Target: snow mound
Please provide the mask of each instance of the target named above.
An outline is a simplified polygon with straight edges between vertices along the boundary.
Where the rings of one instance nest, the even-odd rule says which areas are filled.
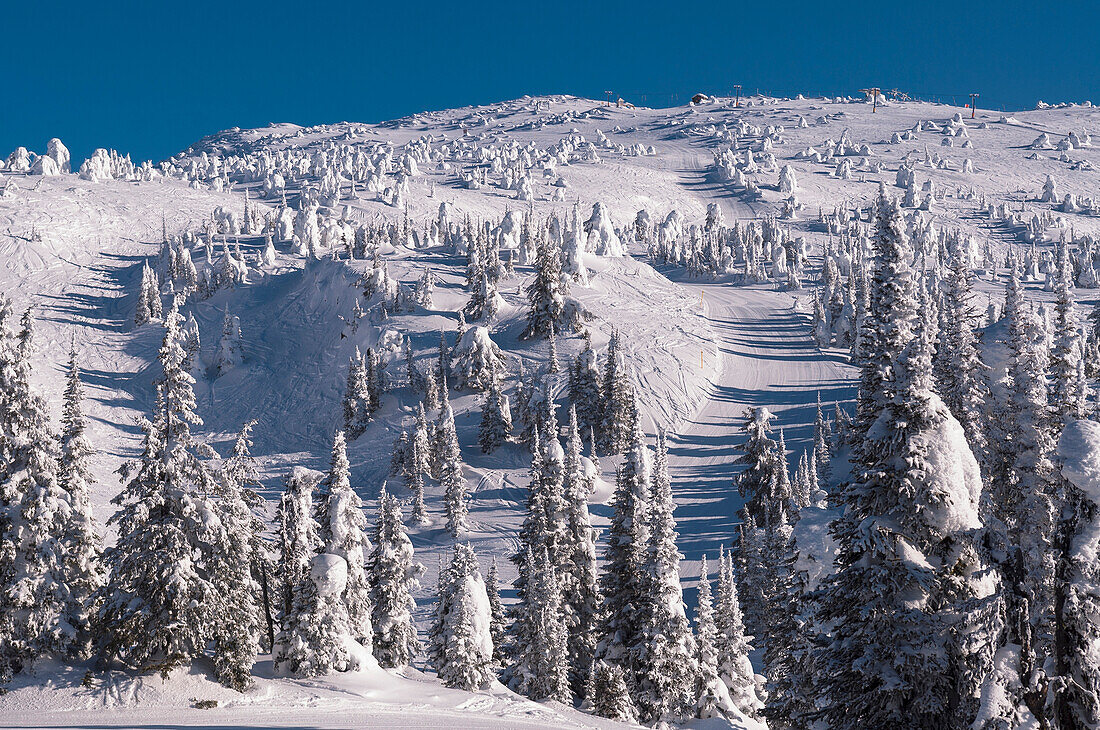
[[[1062,472],[1063,476],[1080,489],[1095,503],[1100,504],[1100,423],[1087,420],[1075,420],[1066,425],[1057,446],[1057,452],[1063,461]]]

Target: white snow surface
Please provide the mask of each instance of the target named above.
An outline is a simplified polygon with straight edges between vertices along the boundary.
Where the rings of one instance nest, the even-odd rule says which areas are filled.
[[[276,125],[211,135],[171,160],[175,166],[220,165],[233,154],[319,153],[334,146],[387,143],[391,154],[390,189],[399,163],[417,172],[402,179],[402,206],[368,184],[343,182],[330,218],[355,224],[408,217],[417,233],[445,207],[452,221],[501,221],[507,211],[569,217],[575,203],[582,223],[600,202],[602,255],[585,255],[589,283],[571,282],[571,295],[587,310],[595,348],[601,355],[613,327],[619,329],[648,435],[662,425],[670,432],[670,461],[688,614],[695,601],[699,557],[731,542],[741,501],[732,485],[744,408],[765,405],[783,426],[792,464],[811,442],[816,400],[853,404],[856,373],[841,350],[817,347],[812,339],[810,293],[828,234],[816,213],[868,205],[882,180],[892,193],[902,161],[913,168],[917,187],[932,181],[937,196],[925,220],[989,242],[1001,256],[1025,229],[981,213],[980,200],[1061,220],[1036,245],[1050,252],[1060,230],[1097,234],[1100,216],[1039,201],[1048,174],[1063,193],[1097,198],[1100,149],[1030,150],[1036,136],[1100,135],[1100,110],[1076,105],[1014,113],[1009,124],[997,113],[964,114],[970,148],[940,146],[944,134],[921,126],[931,119],[943,130],[958,107],[897,101],[879,107],[821,99],[722,99],[693,108],[618,108],[575,97],[551,96],[419,114],[382,124]],[[105,524],[119,489],[116,467],[138,454],[140,434],[134,419],[151,408],[161,327],[133,328],[142,263],[157,256],[163,226],[169,235],[200,231],[218,207],[241,219],[245,202],[274,211],[283,185],[292,208],[309,177],[213,176],[194,182],[165,176],[107,151],[56,175],[28,176],[31,158],[24,149],[0,177],[0,288],[38,316],[34,380],[58,415],[68,346],[74,334],[84,376],[90,440],[96,448],[92,502],[98,521]],[[403,370],[397,342],[408,336],[424,369],[435,358],[440,329],[453,336],[467,295],[462,289],[466,260],[447,247],[382,246],[389,276],[409,289],[428,267],[438,276],[432,309],[400,310],[384,320],[347,325],[368,262],[320,260],[308,264],[277,236],[272,262],[249,268],[249,280],[185,308],[201,329],[203,369],[212,364],[226,308],[241,319],[245,361],[219,378],[200,371],[195,391],[204,425],[195,432],[225,455],[240,424],[257,417],[253,438],[268,500],[275,501],[292,466],[326,469],[349,360],[355,348],[376,347],[394,376]],[[612,727],[611,723],[554,703],[533,703],[502,688],[469,694],[442,688],[420,658],[402,677],[374,667],[311,681],[274,678],[267,656],[256,666],[257,687],[241,695],[216,685],[202,664],[167,678],[114,671],[96,674],[91,688],[80,685],[86,668],[44,663],[0,698],[0,714],[13,726]],[[784,201],[777,175],[787,165],[793,173],[803,211],[781,225],[807,242],[811,262],[803,291],[690,275],[683,269],[651,266],[631,233],[638,211],[683,227],[703,224],[708,204],[717,203],[727,225],[779,214]],[[482,396],[466,391],[451,394],[470,494],[470,540],[484,570],[496,556],[507,602],[513,601],[511,556],[523,513],[529,455],[508,445],[485,457],[475,444]],[[353,482],[372,518],[395,436],[414,419],[414,396],[402,386],[386,394],[365,434],[348,446]],[[527,374],[546,366],[546,340],[521,340],[531,268],[521,265],[497,287],[505,305],[488,328],[514,372],[521,361]],[[430,622],[437,556],[450,554],[439,489],[430,484],[425,498],[433,525],[409,528],[417,559],[429,568],[416,595],[422,639]],[[554,154],[527,171],[532,199],[520,201],[491,171],[488,184],[468,184],[463,176],[492,167],[475,152],[512,146]],[[1088,423],[1063,440],[1066,475],[1091,496],[1100,495],[1099,427]],[[967,493],[951,493],[944,523],[960,529],[974,522],[974,467],[955,448],[935,461],[936,468],[963,479]],[[738,169],[757,192],[731,185],[711,163],[734,139],[756,172]],[[831,556],[826,509],[803,525],[817,577]],[[591,510],[598,528],[606,526],[615,460],[601,457],[602,473]],[[556,349],[564,366],[582,347],[579,336],[559,332]],[[263,235],[233,234],[247,260],[266,249]],[[1004,271],[981,276],[977,288],[1000,302]],[[837,165],[841,137],[851,179],[833,176]],[[1040,281],[1026,281],[1029,297],[1050,301]],[[944,445],[957,445],[957,422],[939,434]],[[216,710],[193,709],[202,698],[219,700]],[[559,398],[565,386],[564,372],[550,386]],[[190,252],[199,266],[206,260],[200,244]],[[1089,306],[1097,298],[1083,290],[1078,301]],[[924,164],[933,152],[943,164]]]

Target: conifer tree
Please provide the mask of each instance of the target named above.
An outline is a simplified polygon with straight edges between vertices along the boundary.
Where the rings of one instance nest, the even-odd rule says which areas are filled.
[[[219,341],[214,364],[218,375],[222,375],[241,364],[243,360],[243,350],[242,337],[239,318],[229,313],[227,307],[224,313],[222,334]]]
[[[512,430],[511,414],[508,399],[502,392],[496,378],[492,379],[485,397],[479,429],[479,444],[483,453],[490,454],[510,438]]]
[[[624,672],[619,666],[601,661],[593,663],[592,672],[585,691],[586,702],[595,715],[622,722],[631,723],[637,722],[638,714],[625,680]]]
[[[581,457],[581,443],[575,407],[571,407],[568,438],[564,452],[562,492],[564,501],[566,536],[564,541],[563,570],[560,578],[567,617],[569,664],[571,671],[571,683],[576,694],[583,694],[586,681],[590,674],[595,648],[599,614],[600,599],[597,575],[596,546],[596,532],[591,523],[588,501],[594,485],[585,472]]]
[[[973,329],[975,316],[972,306],[972,276],[961,241],[956,240],[951,250],[944,296],[943,317],[944,326],[941,335],[941,350],[946,353],[945,366],[941,370],[937,385],[945,403],[963,427],[968,441],[982,463],[987,463],[987,437],[982,421],[986,393],[984,373],[986,368],[979,358],[976,337]]]
[[[491,615],[487,593],[477,565],[476,557],[471,547],[465,544],[456,544],[450,565],[440,573],[436,613],[430,636],[430,659],[442,683],[448,687],[472,691],[487,688],[493,679],[492,663],[493,649],[491,634]]]
[[[504,646],[506,638],[505,610],[501,601],[499,590],[500,583],[496,561],[494,557],[485,578],[487,596],[489,600],[491,621],[490,627],[494,648],[493,661],[499,665],[504,659]]]
[[[968,727],[975,717],[977,687],[967,685],[975,662],[990,668],[993,656],[963,657],[958,637],[946,629],[960,622],[970,622],[988,596],[988,575],[976,549],[977,502],[981,489],[980,472],[959,425],[932,389],[932,332],[918,329],[917,285],[911,264],[912,250],[896,203],[879,199],[873,306],[877,329],[877,359],[884,367],[876,400],[882,410],[870,424],[859,453],[858,473],[841,494],[844,511],[831,527],[839,546],[835,572],[827,578],[817,600],[818,620],[833,628],[813,659],[818,670],[820,712],[834,727],[873,728],[895,725],[926,727]],[[949,458],[960,467],[951,471],[928,469],[931,461]]]
[[[343,407],[344,428],[349,439],[355,440],[365,431],[370,418],[370,395],[368,387],[367,368],[366,361],[357,347],[349,365]]]
[[[638,644],[641,630],[639,608],[645,599],[644,567],[648,536],[648,507],[651,478],[651,458],[635,414],[632,418],[633,436],[631,445],[617,474],[603,570],[599,581],[600,592],[604,599],[598,633],[597,658],[621,666],[631,686],[635,684],[635,668],[629,651]]]
[[[527,287],[526,292],[529,305],[526,327],[523,334],[524,339],[548,334],[552,326],[561,323],[565,308],[565,298],[568,293],[561,274],[561,250],[545,239],[541,239],[538,244],[534,278]]]
[[[820,393],[818,393],[816,414],[814,426],[813,463],[815,474],[815,482],[823,488],[827,488],[830,482],[830,474],[831,468],[830,464],[831,456],[829,443],[831,435],[828,423],[824,417],[821,404]]]
[[[370,584],[365,565],[365,557],[371,546],[366,534],[367,520],[362,508],[362,501],[350,484],[350,468],[346,451],[346,441],[342,431],[337,431],[334,438],[329,472],[322,483],[317,515],[322,552],[341,557],[345,562],[346,578],[342,598],[348,617],[348,629],[352,637],[369,647],[373,632],[371,626]]]
[[[314,516],[313,496],[320,474],[296,466],[285,479],[284,490],[278,509],[278,527],[280,554],[280,577],[283,588],[281,611],[283,627],[287,626],[293,617],[293,589],[308,577],[312,559],[321,547],[320,528]]]
[[[461,454],[456,433],[453,413],[449,401],[445,400],[442,406],[439,420],[436,431],[434,458],[440,483],[444,490],[444,502],[448,532],[456,538],[468,529],[468,504],[467,485],[462,473]]]
[[[89,461],[94,450],[86,434],[86,421],[83,411],[83,392],[75,343],[70,349],[61,423],[60,447],[57,475],[58,484],[68,496],[70,515],[63,537],[66,556],[66,573],[73,606],[80,610],[71,623],[77,634],[72,647],[76,656],[83,657],[90,651],[91,633],[91,621],[97,608],[98,599],[97,594],[106,581],[102,561],[102,545],[89,505],[89,492],[93,477],[90,470]]]
[[[334,671],[345,671],[351,668],[353,658],[348,645],[353,641],[347,609],[343,600],[347,576],[346,563],[342,557],[326,553],[312,556],[307,574],[292,589],[292,610],[277,643],[275,669],[277,673],[300,677],[322,676]]]
[[[413,545],[405,533],[400,505],[394,496],[387,493],[383,483],[369,564],[373,631],[373,654],[382,667],[394,669],[406,666],[418,653],[420,649],[413,613],[416,605],[411,593],[419,586],[419,577],[424,571],[423,566],[414,560]]]
[[[719,675],[718,631],[710,585],[707,558],[704,554],[701,560],[698,605],[696,617],[696,634],[698,672],[695,690],[696,703],[694,708],[696,717],[703,719],[726,716],[733,709],[728,690]]]
[[[578,425],[583,434],[600,426],[601,399],[600,386],[600,376],[595,352],[592,347],[591,334],[586,328],[584,335],[584,347],[573,362],[569,372],[569,393],[570,399],[577,411]]]
[[[220,682],[241,692],[253,685],[251,670],[260,651],[261,615],[257,597],[260,589],[253,576],[253,567],[256,563],[257,531],[254,518],[245,497],[245,487],[238,479],[244,470],[223,468],[218,485],[218,518],[221,524],[220,543],[211,556],[211,580],[217,601],[214,613],[214,673]]]
[[[749,656],[752,648],[745,633],[734,573],[732,556],[722,548],[720,552],[715,611],[716,638],[719,674],[727,689],[733,705],[741,712],[751,718],[758,717],[764,706],[759,694],[755,676]]]
[[[77,632],[84,609],[69,582],[70,555],[64,540],[72,519],[69,497],[58,481],[58,453],[56,437],[49,424],[45,402],[30,386],[33,327],[30,309],[24,313],[19,334],[14,335],[8,323],[12,313],[9,299],[0,299],[0,470],[0,668],[0,681],[5,681],[45,654],[79,654],[81,647]]]
[[[1062,240],[1058,248],[1058,267],[1055,287],[1056,295],[1054,333],[1054,344],[1050,360],[1050,404],[1055,414],[1063,419],[1084,417],[1087,398],[1087,388],[1078,377],[1083,351],[1083,344],[1078,320],[1074,311],[1073,280],[1072,266],[1069,262],[1066,242]]]
[[[517,692],[536,700],[553,699],[567,703],[571,701],[572,695],[569,683],[567,637],[560,589],[555,569],[544,544],[538,558],[534,557],[530,548],[526,550],[525,559],[527,581],[523,593],[523,610],[516,619],[526,624],[525,628],[514,633],[523,640],[515,643],[513,662],[508,674],[510,687]]]
[[[602,453],[617,454],[624,452],[630,442],[634,404],[634,390],[622,359],[620,337],[618,331],[613,331],[608,347],[601,390],[603,396],[599,435]]]
[[[215,526],[205,517],[217,513],[210,496],[217,490],[209,469],[199,457],[210,453],[194,441],[189,427],[203,423],[195,413],[194,378],[181,367],[185,356],[179,341],[180,313],[175,299],[165,321],[165,333],[159,356],[162,373],[153,420],[142,423],[145,436],[142,457],[120,469],[125,487],[114,501],[123,506],[111,519],[120,537],[108,556],[112,569],[98,618],[101,647],[107,656],[117,657],[136,667],[156,667],[165,672],[202,653],[216,624],[212,613],[217,604],[216,588],[209,573],[211,553],[221,544]]]
[[[662,430],[658,435],[653,471],[652,494],[647,510],[649,532],[642,572],[643,594],[639,608],[641,632],[633,651],[637,677],[636,699],[641,717],[651,722],[677,722],[694,713],[698,677],[697,648],[686,615],[679,575],[680,554],[676,546],[674,508],[667,459],[667,439]]]

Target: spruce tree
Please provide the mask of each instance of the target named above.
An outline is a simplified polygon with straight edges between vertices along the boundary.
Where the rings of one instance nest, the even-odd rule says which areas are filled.
[[[718,631],[709,579],[707,559],[705,554],[701,559],[698,604],[696,616],[696,635],[698,671],[695,690],[695,716],[701,719],[723,717],[730,713],[732,706],[728,690],[719,675]]]
[[[507,627],[505,621],[505,610],[501,601],[499,590],[500,583],[496,560],[493,558],[485,580],[487,594],[490,606],[491,623],[490,627],[494,648],[493,661],[499,665],[504,659],[504,649]]]
[[[592,672],[585,691],[586,703],[595,715],[626,723],[637,723],[638,714],[625,680],[624,673],[620,666],[600,661],[593,663]]]
[[[636,670],[630,651],[639,643],[641,628],[639,610],[645,599],[644,565],[648,540],[648,508],[651,478],[651,456],[634,413],[632,419],[634,437],[616,476],[616,487],[611,503],[612,510],[603,569],[599,581],[600,592],[604,599],[598,631],[597,658],[621,666],[630,686],[635,686]]]
[[[732,556],[721,548],[719,558],[719,570],[715,610],[716,638],[719,674],[727,689],[733,705],[745,715],[751,718],[758,717],[764,706],[759,694],[755,675],[749,656],[753,649],[745,632],[734,573]]]
[[[366,534],[367,521],[360,498],[350,484],[350,468],[346,451],[346,441],[342,431],[337,431],[334,438],[329,471],[321,485],[317,517],[322,552],[341,557],[345,560],[346,578],[342,599],[348,615],[348,628],[352,637],[369,647],[373,632],[371,625],[370,585],[365,565],[365,557],[371,546]]]
[[[596,354],[592,347],[591,332],[586,329],[584,335],[584,347],[573,362],[569,372],[569,398],[577,411],[578,425],[582,433],[600,427],[601,400],[600,383],[600,373],[598,368]]]
[[[944,327],[941,333],[941,350],[947,354],[939,379],[939,390],[945,403],[963,427],[968,441],[982,463],[987,463],[987,436],[983,423],[983,416],[986,391],[984,374],[986,369],[979,356],[974,328],[975,314],[972,307],[972,276],[961,241],[956,240],[950,254],[944,298],[943,315]]]
[[[526,291],[529,307],[526,327],[523,333],[524,339],[548,334],[552,327],[561,324],[565,308],[565,298],[568,294],[561,272],[560,248],[552,245],[545,239],[541,239],[538,245],[534,279],[527,287]]]
[[[293,620],[293,592],[295,587],[309,575],[312,558],[320,548],[319,527],[314,517],[313,494],[322,475],[296,466],[284,480],[284,490],[277,511],[279,546],[279,581],[281,585],[280,625],[282,629],[288,628]],[[275,656],[276,664],[280,659],[277,646]]]
[[[217,512],[211,498],[217,489],[209,469],[199,456],[210,454],[192,438],[190,427],[203,423],[195,413],[194,380],[182,367],[185,355],[179,340],[180,313],[175,299],[165,321],[165,334],[158,358],[163,372],[153,419],[142,424],[145,436],[142,456],[119,469],[125,486],[114,502],[123,506],[110,520],[117,527],[119,538],[107,557],[112,568],[98,619],[100,642],[105,655],[117,657],[138,668],[158,668],[164,673],[203,653],[217,622],[212,614],[217,604],[217,589],[209,573],[211,553],[221,545],[216,525],[204,518]]]
[[[594,485],[586,473],[581,458],[581,443],[575,408],[571,406],[568,438],[564,452],[562,493],[564,502],[566,534],[562,574],[560,578],[568,623],[568,646],[571,683],[577,695],[583,694],[585,684],[590,674],[595,648],[600,606],[596,552],[596,530],[592,527],[588,501]]]
[[[468,544],[456,544],[450,565],[440,575],[435,619],[430,634],[430,659],[442,683],[448,687],[472,691],[487,688],[493,679],[491,620],[488,598],[473,549]]]
[[[384,484],[379,499],[378,517],[375,525],[374,542],[369,561],[373,632],[373,654],[382,667],[394,669],[407,666],[420,650],[413,614],[416,605],[411,593],[419,586],[419,577],[424,571],[423,566],[414,560],[413,545],[405,533],[400,505],[395,497],[387,493]]]
[[[502,392],[495,376],[491,381],[484,400],[481,420],[479,426],[479,445],[483,453],[490,454],[510,438],[512,430],[511,414],[508,399]]]
[[[66,573],[73,605],[81,610],[72,623],[77,636],[73,644],[76,656],[86,656],[90,650],[91,634],[91,621],[97,609],[99,591],[105,583],[101,540],[91,513],[89,494],[92,478],[89,462],[94,450],[86,434],[86,421],[83,411],[83,392],[75,343],[70,349],[61,421],[62,425],[57,472],[58,483],[68,496],[70,515],[64,534]]]
[[[637,681],[636,699],[642,718],[650,722],[678,722],[694,713],[698,677],[697,648],[686,614],[679,575],[680,554],[676,546],[674,508],[667,459],[667,439],[662,430],[658,435],[653,471],[651,498],[647,510],[649,532],[642,572],[642,599],[639,605],[640,634],[632,651]]]
[[[448,533],[453,537],[458,537],[468,529],[468,498],[466,481],[463,475],[461,455],[455,428],[454,417],[449,401],[444,400],[436,430],[434,458],[440,483],[444,490],[444,503]]]
[[[603,396],[599,436],[602,453],[621,454],[630,442],[634,404],[634,391],[620,351],[621,345],[620,334],[613,330],[609,344],[605,363],[601,392]]]
[[[988,596],[988,576],[976,548],[977,504],[982,479],[959,425],[932,389],[932,332],[918,330],[917,286],[911,265],[912,251],[896,202],[879,201],[873,305],[877,331],[878,362],[885,365],[875,400],[882,409],[869,426],[860,450],[857,473],[841,494],[844,511],[831,528],[839,546],[835,572],[827,578],[817,601],[819,621],[833,628],[813,659],[818,670],[820,714],[835,727],[874,728],[896,725],[920,727],[969,727],[977,710],[972,701],[979,688],[966,685],[974,661],[984,662],[987,672],[993,657],[963,658],[957,638],[947,630],[960,621],[968,622]],[[947,458],[960,466],[948,472],[929,467]]]
[[[526,623],[525,629],[514,632],[523,639],[516,642],[512,664],[508,674],[510,687],[517,692],[536,700],[554,699],[567,704],[573,699],[569,683],[567,636],[560,588],[555,569],[545,545],[542,545],[537,560],[529,547],[525,555],[525,561],[527,579],[523,593],[523,609],[516,620]]]
[[[344,428],[348,438],[355,441],[365,430],[371,414],[366,361],[357,347],[349,365],[343,407]]]
[[[78,631],[84,608],[70,583],[69,567],[70,555],[66,539],[73,518],[69,497],[59,482],[57,438],[49,424],[45,402],[30,385],[33,327],[30,309],[23,314],[19,336],[14,336],[8,324],[11,314],[9,299],[0,299],[0,413],[0,527],[0,680],[5,681],[45,654],[78,655],[81,649]]]

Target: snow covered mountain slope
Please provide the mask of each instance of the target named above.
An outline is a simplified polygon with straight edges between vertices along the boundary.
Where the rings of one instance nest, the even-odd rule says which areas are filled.
[[[349,446],[354,486],[372,510],[383,482],[407,500],[388,468],[395,437],[413,421],[418,396],[403,382],[405,342],[422,370],[435,361],[441,331],[453,348],[465,291],[466,257],[440,236],[440,221],[485,231],[515,251],[523,214],[586,222],[598,202],[606,208],[606,231],[625,248],[581,255],[588,281],[570,284],[598,353],[619,330],[648,435],[668,428],[684,582],[692,604],[700,557],[731,541],[741,500],[732,484],[745,407],[764,406],[776,414],[793,459],[810,444],[818,395],[828,409],[855,398],[854,372],[845,351],[814,343],[810,288],[818,283],[823,252],[884,184],[896,195],[910,194],[925,223],[971,236],[974,262],[1003,256],[1010,243],[1049,250],[1061,234],[1077,238],[1100,231],[1100,112],[1087,105],[1002,114],[911,101],[878,106],[847,99],[726,99],[674,109],[624,108],[571,97],[525,98],[500,104],[420,114],[381,124],[346,123],[305,128],[290,124],[224,132],[202,140],[151,172],[93,181],[71,174],[44,176],[0,168],[0,288],[38,317],[35,380],[58,412],[70,340],[81,355],[95,457],[94,513],[105,523],[119,488],[114,471],[140,448],[136,418],[151,408],[161,327],[133,325],[143,262],[155,262],[164,235],[200,234],[188,243],[198,268],[220,266],[229,248],[238,246],[248,264],[246,277],[187,304],[201,335],[196,389],[202,437],[225,455],[240,425],[251,419],[267,498],[275,501],[291,466],[326,468],[333,432],[342,425],[341,403],[349,359],[357,348],[381,351],[393,385],[363,435]],[[269,664],[258,667],[259,686],[242,697],[218,688],[199,672],[161,679],[106,678],[92,688],[80,688],[80,671],[59,670],[48,690],[30,682],[0,699],[0,709],[17,725],[58,725],[243,724],[351,726],[416,724],[461,727],[594,727],[612,724],[561,706],[533,704],[499,687],[476,696],[445,689],[415,669],[407,680],[378,673],[305,682],[272,678]],[[748,222],[779,227],[810,256],[800,291],[775,280],[753,281],[733,266],[717,275],[652,261],[634,234],[641,210],[656,227],[678,210],[684,229],[717,215],[727,226]],[[471,497],[471,542],[484,568],[495,557],[509,586],[531,459],[525,447],[512,444],[484,456],[476,443],[483,395],[461,390],[450,394]],[[402,306],[383,318],[355,319],[371,260],[346,260],[342,234],[384,222],[397,231],[379,248],[379,260],[407,296],[428,269],[437,279],[431,306]],[[548,369],[548,341],[522,338],[532,269],[518,252],[515,268],[497,287],[504,304],[487,325],[512,375]],[[314,199],[328,224],[313,262],[288,235],[274,234],[275,257],[264,262],[264,232],[241,222],[247,213],[272,220]],[[438,560],[453,544],[443,528],[442,489],[432,481],[425,496],[432,524],[410,529],[418,559],[429,568],[417,598],[421,634],[429,622]],[[219,376],[214,363],[225,310],[241,319],[243,363]],[[567,405],[565,368],[583,347],[579,333],[565,332],[555,342],[563,371],[547,379],[558,402]],[[613,460],[605,460],[596,499],[606,502],[614,479]],[[991,294],[1004,288],[995,264],[977,284]],[[184,710],[207,696],[224,702],[216,711]],[[592,507],[601,528],[611,511],[604,503]],[[1095,297],[1082,288],[1077,301],[1088,306]],[[339,177],[328,175],[335,158],[343,166]]]

